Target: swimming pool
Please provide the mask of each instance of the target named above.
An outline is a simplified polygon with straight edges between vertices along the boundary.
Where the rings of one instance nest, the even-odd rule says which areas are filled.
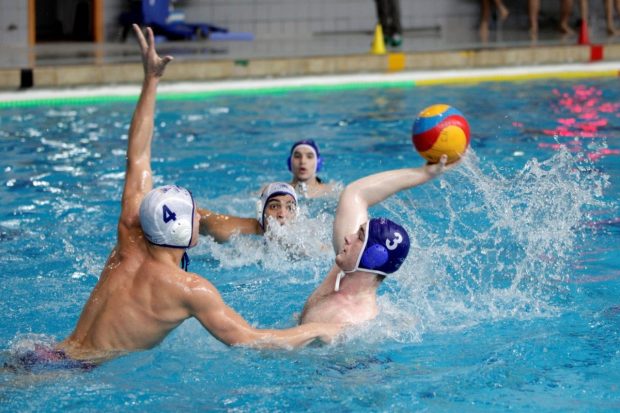
[[[152,160],[157,184],[174,183],[191,188],[200,205],[222,212],[253,216],[256,191],[264,182],[289,179],[285,164],[290,143],[310,136],[318,141],[325,160],[323,178],[346,183],[370,172],[421,164],[408,136],[415,114],[427,105],[442,102],[458,107],[469,120],[473,131],[471,157],[460,167],[434,182],[399,195],[370,212],[399,218],[410,231],[413,248],[403,268],[380,288],[380,318],[348,333],[338,345],[277,352],[227,348],[208,335],[197,322],[186,322],[154,350],[128,355],[87,373],[57,372],[43,376],[0,374],[0,407],[1,411],[120,410],[311,411],[499,411],[608,411],[620,409],[620,221],[618,208],[620,168],[620,94],[616,78],[540,81],[423,87],[360,88],[351,90],[287,91],[159,101]],[[70,333],[112,246],[118,215],[127,131],[134,102],[62,104],[0,110],[0,144],[3,154],[0,196],[4,205],[0,223],[2,275],[0,286],[0,343],[5,361],[14,352],[37,341],[61,339]],[[326,272],[333,256],[318,249],[329,241],[334,198],[304,202],[299,230],[317,254],[304,260],[254,238],[242,238],[221,246],[206,239],[192,251],[191,270],[210,278],[233,308],[258,327],[291,327],[306,298]]]

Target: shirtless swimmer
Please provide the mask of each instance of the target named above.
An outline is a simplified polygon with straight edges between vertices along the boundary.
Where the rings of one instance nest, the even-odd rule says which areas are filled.
[[[377,290],[384,278],[399,269],[407,256],[409,249],[409,238],[405,229],[387,218],[369,219],[368,208],[384,200],[397,192],[420,185],[443,173],[446,168],[447,157],[444,155],[438,164],[428,164],[420,168],[409,168],[382,172],[362,178],[346,186],[340,197],[333,226],[332,243],[336,254],[335,263],[325,279],[310,296],[305,304],[300,319],[301,324],[313,322],[360,323],[374,318],[378,315],[377,298]]]
[[[341,330],[339,325],[313,323],[284,330],[262,330],[252,327],[237,313],[225,304],[217,290],[208,280],[178,267],[187,249],[197,245],[200,215],[190,192],[180,187],[169,186],[152,189],[151,150],[157,85],[172,57],[168,56],[162,58],[156,53],[153,33],[150,28],[146,28],[146,39],[138,25],[132,27],[139,41],[144,71],[144,77],[140,97],[130,126],[127,153],[127,166],[118,227],[118,239],[72,333],[53,350],[55,355],[62,354],[71,359],[98,363],[130,351],[148,349],[157,345],[175,328],[188,318],[194,317],[216,338],[226,344],[266,348],[289,348],[302,346],[317,339],[329,341]]]

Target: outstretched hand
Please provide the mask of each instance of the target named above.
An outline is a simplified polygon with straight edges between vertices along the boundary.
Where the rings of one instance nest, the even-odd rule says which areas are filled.
[[[174,59],[172,56],[167,55],[162,58],[158,55],[155,49],[155,44],[153,30],[149,27],[146,28],[146,38],[138,25],[133,24],[133,29],[140,46],[143,65],[145,77],[154,77],[159,78],[163,76],[167,64]]]
[[[442,174],[445,171],[448,157],[445,154],[440,157],[439,162],[435,163],[431,163],[429,162],[425,165],[425,169],[428,174],[432,177],[435,177]]]
[[[440,175],[446,171],[451,169],[460,163],[460,159],[456,161],[452,162],[448,165],[447,162],[448,158],[445,154],[440,157],[439,162],[435,163],[427,163],[424,167],[426,173],[430,175],[431,178],[433,178]]]

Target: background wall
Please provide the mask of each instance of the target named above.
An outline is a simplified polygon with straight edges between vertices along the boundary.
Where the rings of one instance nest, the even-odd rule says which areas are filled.
[[[0,44],[11,45],[23,45],[28,43],[28,3],[24,0],[17,1],[11,0],[0,0]]]
[[[372,30],[377,19],[374,0],[179,0],[174,3],[176,8],[185,11],[187,21],[206,22],[227,27],[232,30],[253,32],[258,38],[301,37],[313,34]],[[455,25],[476,28],[479,17],[479,0],[400,0],[403,28],[413,30],[436,28],[448,30]],[[27,46],[28,23],[27,0],[0,0],[0,45]],[[104,15],[105,37],[107,41],[118,41],[119,35],[118,16],[132,0],[104,0]],[[511,9],[511,15],[503,27],[527,30],[527,0],[505,0],[506,5]],[[560,0],[541,2],[541,29],[548,24],[557,24]],[[604,26],[603,0],[590,1],[590,25]],[[580,14],[576,3],[573,18],[577,19]]]

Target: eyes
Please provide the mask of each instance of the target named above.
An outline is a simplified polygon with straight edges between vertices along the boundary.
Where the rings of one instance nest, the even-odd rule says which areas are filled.
[[[364,229],[365,228],[361,227],[360,228],[358,231],[358,239],[363,242],[365,238],[365,234]]]
[[[291,202],[289,202],[283,205],[283,204],[277,201],[272,201],[274,202],[269,202],[267,205],[267,209],[270,211],[276,212],[282,210],[283,208],[287,210],[289,212],[294,212],[296,208],[296,207],[295,203]]]
[[[315,158],[315,154],[314,153],[310,151],[306,153],[295,151],[293,155],[293,158],[298,160],[304,158],[304,157],[309,160],[313,160]]]

